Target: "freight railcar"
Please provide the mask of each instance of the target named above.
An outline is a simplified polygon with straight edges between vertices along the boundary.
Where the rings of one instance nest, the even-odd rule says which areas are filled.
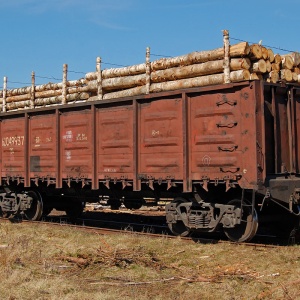
[[[257,232],[260,210],[268,212],[268,202],[276,203],[282,209],[295,216],[299,215],[300,180],[299,176],[300,158],[299,146],[300,87],[292,84],[272,84],[257,80],[187,89],[109,100],[93,101],[8,112],[0,114],[1,147],[0,152],[1,187],[0,204],[2,217],[22,212],[28,219],[37,220],[54,208],[66,211],[68,215],[74,218],[82,212],[85,202],[96,200],[103,195],[108,195],[112,206],[118,206],[121,198],[129,207],[138,208],[143,202],[144,197],[166,197],[174,199],[166,207],[166,221],[171,231],[177,235],[186,235],[193,231],[213,232],[221,228],[232,241],[249,241]]]

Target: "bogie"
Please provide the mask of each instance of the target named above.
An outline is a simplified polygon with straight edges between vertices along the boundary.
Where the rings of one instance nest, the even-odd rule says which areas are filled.
[[[39,192],[31,190],[22,192],[13,192],[7,189],[5,192],[1,193],[0,200],[0,212],[2,217],[8,217],[23,214],[27,219],[36,221],[41,219],[43,208],[43,204],[42,199]]]
[[[252,212],[252,206],[248,204],[242,204],[241,200],[233,200],[226,204],[190,201],[180,198],[175,200],[166,206],[166,217],[167,223],[171,232],[176,235],[184,236],[188,235],[191,231],[198,232],[214,232],[222,227],[226,235],[230,240],[238,242],[250,241],[255,236],[258,226],[258,220],[255,208]]]

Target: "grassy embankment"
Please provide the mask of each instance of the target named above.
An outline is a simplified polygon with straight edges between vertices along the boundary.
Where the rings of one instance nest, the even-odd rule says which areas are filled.
[[[107,236],[89,233],[66,227],[52,227],[44,225],[33,225],[0,223],[0,298],[13,300],[24,299],[127,299],[257,299],[300,299],[300,255],[299,246],[275,248],[251,247],[228,244],[193,244],[184,242],[179,239],[169,240],[165,238],[155,239],[140,237],[133,233]]]

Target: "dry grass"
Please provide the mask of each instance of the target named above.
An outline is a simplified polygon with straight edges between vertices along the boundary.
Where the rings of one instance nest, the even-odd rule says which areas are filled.
[[[149,239],[132,234],[121,234],[117,236],[106,236],[88,233],[65,227],[54,228],[46,225],[33,225],[0,223],[0,272],[1,280],[0,291],[1,299],[15,300],[20,299],[131,299],[294,299],[300,299],[300,257],[299,246],[275,248],[258,248],[225,244],[193,244],[184,242],[179,239],[172,240],[162,239]]]

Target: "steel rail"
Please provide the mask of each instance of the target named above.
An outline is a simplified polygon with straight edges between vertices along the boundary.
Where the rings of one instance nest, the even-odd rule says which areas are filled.
[[[14,219],[0,218],[0,222],[22,223],[27,224],[41,224],[49,226],[56,226],[73,228],[89,232],[90,233],[105,235],[121,234],[133,234],[146,237],[154,238],[175,239],[179,239],[185,242],[190,242],[202,244],[224,244],[240,246],[248,246],[256,248],[278,248],[285,247],[287,246],[269,244],[253,243],[242,242],[242,243],[211,238],[207,238],[195,237],[192,236],[188,237],[180,237],[172,235],[165,234],[161,234],[145,232],[134,231],[123,229],[116,229],[97,227],[81,225],[67,223],[65,222],[59,223],[47,221],[34,221],[22,219]]]

